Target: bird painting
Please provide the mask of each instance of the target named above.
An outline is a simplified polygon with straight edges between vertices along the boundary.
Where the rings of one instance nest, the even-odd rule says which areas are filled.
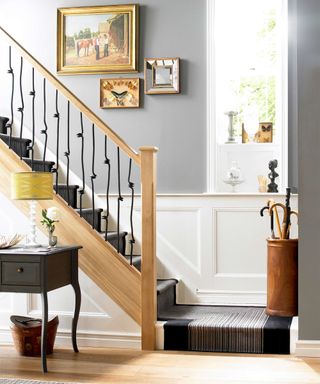
[[[130,79],[126,78],[122,78],[118,79],[100,79],[100,108],[135,108],[139,107],[140,82],[139,78]]]

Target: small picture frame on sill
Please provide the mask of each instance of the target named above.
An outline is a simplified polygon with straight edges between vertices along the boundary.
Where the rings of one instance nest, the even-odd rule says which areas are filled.
[[[107,78],[103,79],[100,79],[100,108],[139,108],[140,104],[140,78]]]
[[[145,58],[144,63],[145,89],[145,94],[176,94],[180,93],[180,72],[179,74],[180,58]]]
[[[271,122],[260,122],[259,125],[259,129],[257,133],[255,134],[254,138],[254,142],[261,143],[272,143],[273,141],[273,123]]]

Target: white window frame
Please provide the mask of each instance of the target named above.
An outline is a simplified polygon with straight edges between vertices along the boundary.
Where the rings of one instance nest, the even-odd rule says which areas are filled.
[[[215,103],[216,95],[215,66],[215,38],[214,34],[215,6],[215,0],[207,0],[207,193],[212,194],[216,194],[217,178],[218,154],[216,136],[216,109]],[[288,0],[280,0],[282,4],[283,20],[284,18],[281,48],[281,74],[282,80],[280,92],[282,99],[282,107],[280,120],[281,124],[281,136],[280,140],[281,148],[281,167],[279,170],[281,177],[279,188],[279,193],[284,193],[284,189],[288,184],[288,38],[287,34],[288,28]]]

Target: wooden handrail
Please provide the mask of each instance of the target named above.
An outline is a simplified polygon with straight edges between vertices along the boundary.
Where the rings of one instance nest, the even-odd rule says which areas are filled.
[[[76,107],[93,123],[102,130],[102,132],[110,138],[114,143],[140,166],[141,163],[140,154],[133,149],[104,122],[89,108],[80,100],[69,90],[52,74],[40,63],[26,50],[7,32],[0,26],[0,30],[14,47],[18,50],[22,57],[29,61],[31,65],[39,71],[48,81]]]

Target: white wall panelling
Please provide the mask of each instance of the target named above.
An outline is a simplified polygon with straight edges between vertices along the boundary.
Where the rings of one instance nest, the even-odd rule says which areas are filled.
[[[157,240],[158,274],[159,278],[177,278],[179,281],[177,298],[179,303],[217,303],[228,304],[232,303],[241,304],[266,304],[266,270],[267,254],[266,239],[270,234],[270,219],[267,212],[264,217],[260,217],[259,212],[270,197],[283,203],[286,196],[279,194],[242,194],[183,195],[157,195]],[[129,219],[130,201],[129,196],[125,196],[124,203],[122,207],[121,226],[129,232]],[[134,216],[136,238],[140,238],[141,231],[140,222],[140,197],[136,196]],[[115,214],[116,210],[117,196],[111,196],[111,211]],[[292,235],[297,236],[297,226],[293,222],[292,229]],[[297,196],[292,196],[292,207],[297,205]]]

